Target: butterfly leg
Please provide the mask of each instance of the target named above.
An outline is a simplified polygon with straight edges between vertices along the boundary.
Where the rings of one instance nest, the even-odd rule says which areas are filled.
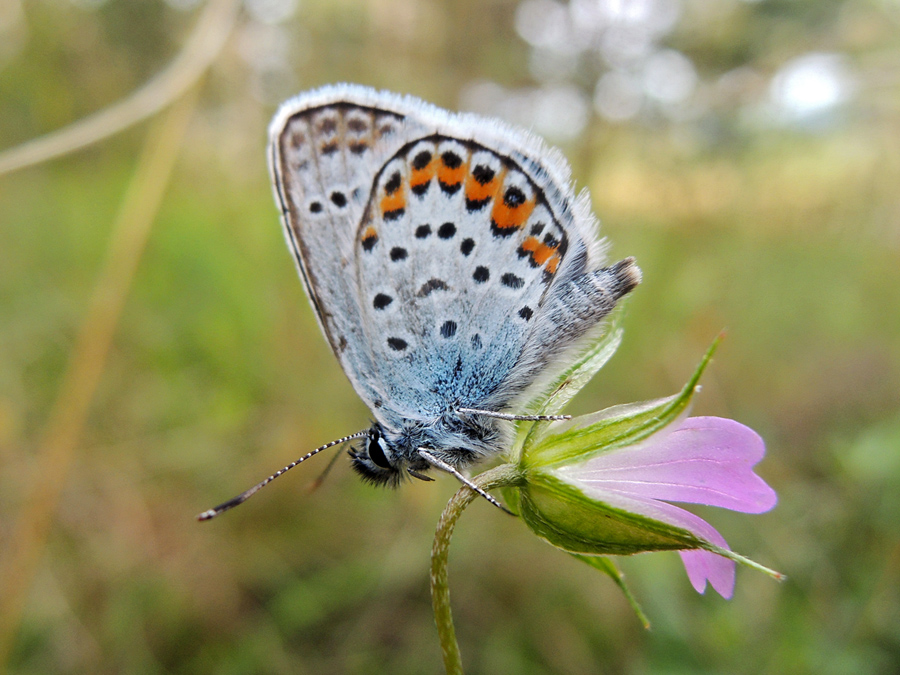
[[[504,413],[488,410],[468,408],[459,408],[457,412],[462,413],[480,415],[493,418],[511,421],[563,421],[572,419],[572,415],[520,415]]]
[[[491,495],[481,488],[476,485],[462,474],[453,466],[441,460],[424,448],[418,448],[418,454],[431,465],[456,477],[461,483],[481,496],[499,509],[510,515],[515,515]]]

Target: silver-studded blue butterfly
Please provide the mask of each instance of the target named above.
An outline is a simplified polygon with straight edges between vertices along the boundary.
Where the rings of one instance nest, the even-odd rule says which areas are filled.
[[[396,485],[407,475],[428,479],[423,472],[435,467],[454,473],[508,448],[508,419],[526,419],[515,415],[516,404],[528,400],[528,390],[543,373],[557,371],[622,297],[640,282],[640,271],[631,257],[604,268],[604,254],[586,192],[576,199],[565,159],[534,136],[492,119],[448,112],[419,100],[354,85],[335,85],[304,93],[284,103],[270,125],[269,163],[284,231],[322,330],[352,385],[376,418],[371,428],[317,449],[239,497],[201,515],[205,519],[240,502],[275,477],[326,447],[363,438],[350,452],[353,466],[370,483]]]

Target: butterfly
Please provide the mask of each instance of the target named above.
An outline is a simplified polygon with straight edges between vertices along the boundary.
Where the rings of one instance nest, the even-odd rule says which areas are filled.
[[[374,417],[372,427],[316,449],[240,496],[199,516],[203,520],[243,501],[270,480],[323,449],[350,441],[352,466],[367,482],[395,486],[408,476],[427,480],[431,467],[449,471],[472,487],[461,471],[508,448],[510,419],[551,420],[557,417],[523,416],[513,412],[540,376],[559,370],[625,294],[640,282],[641,272],[631,257],[608,266],[586,192],[575,198],[566,159],[534,136],[496,120],[469,114],[454,114],[417,99],[343,83],[303,93],[281,105],[269,128],[268,161],[285,236],[322,331],[349,380]]]

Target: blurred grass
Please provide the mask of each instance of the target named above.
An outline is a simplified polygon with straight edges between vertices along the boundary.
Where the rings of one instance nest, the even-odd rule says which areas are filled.
[[[369,414],[352,392],[319,332],[280,234],[263,158],[265,127],[277,99],[323,82],[347,79],[415,93],[454,108],[458,89],[475,77],[516,84],[527,81],[525,49],[510,28],[514,3],[307,2],[289,26],[291,71],[273,80],[256,73],[241,55],[251,30],[269,30],[247,16],[212,74],[138,271],[26,608],[9,667],[11,672],[191,672],[436,673],[440,658],[431,618],[427,573],[432,527],[454,486],[449,479],[386,493],[363,486],[341,467],[312,495],[303,491],[318,467],[282,479],[240,510],[202,526],[191,517],[323,442],[366,426]],[[629,302],[623,347],[572,407],[577,412],[669,394],[679,388],[712,338],[725,326],[730,333],[705,380],[696,412],[733,416],[762,432],[770,450],[759,471],[780,494],[779,507],[759,517],[708,513],[733,546],[788,574],[784,585],[741,570],[733,601],[694,595],[674,553],[632,558],[622,564],[654,627],[645,634],[609,580],[532,539],[516,522],[476,503],[458,530],[451,555],[451,590],[462,653],[472,673],[893,673],[900,667],[900,233],[898,114],[884,93],[866,116],[817,135],[776,129],[707,138],[687,124],[613,127],[596,119],[581,141],[564,147],[580,186],[588,186],[615,256],[636,255],[646,279]],[[100,267],[116,212],[147,130],[140,127],[69,157],[0,179],[0,541],[6,543],[36,476],[38,445]],[[0,145],[6,148],[89,113],[137,88],[169,61],[192,18],[165,7],[110,2],[94,13],[60,2],[25,7],[28,41],[0,77]],[[898,47],[883,39],[876,8],[866,3],[822,3],[774,1],[745,6],[717,32],[684,29],[676,38],[713,66],[791,54],[791,21],[805,27],[804,49],[849,15],[854,53],[884,62]]]

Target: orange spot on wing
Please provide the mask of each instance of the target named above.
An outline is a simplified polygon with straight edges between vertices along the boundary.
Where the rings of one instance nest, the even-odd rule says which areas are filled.
[[[413,169],[410,178],[410,187],[415,188],[429,182],[434,176],[436,172],[436,163],[433,159],[423,169]]]
[[[363,241],[365,241],[377,237],[377,229],[373,226],[368,226],[364,231],[362,237]]]
[[[536,237],[530,236],[522,243],[522,249],[531,253],[531,257],[538,266],[544,265],[556,252],[558,246],[549,246],[541,242]]]
[[[451,168],[442,163],[438,171],[438,178],[441,183],[448,186],[454,186],[460,184],[468,171],[467,163],[460,164],[457,168]]]
[[[484,185],[478,182],[470,173],[466,179],[465,192],[467,200],[473,202],[480,202],[495,197],[501,181],[496,177]]]
[[[542,242],[534,236],[530,236],[524,240],[521,246],[522,250],[529,252],[534,263],[538,266],[546,265],[545,270],[551,274],[555,274],[556,270],[561,259],[558,250],[558,246],[550,246]]]
[[[392,194],[386,195],[381,199],[380,208],[383,215],[387,213],[395,212],[405,209],[406,205],[406,196],[403,190],[398,190]]]
[[[535,199],[533,196],[531,199],[515,207],[509,207],[502,198],[495,200],[491,215],[494,225],[499,229],[521,228],[530,216],[535,207]]]
[[[549,259],[546,266],[546,270],[551,274],[555,274],[556,271],[561,259],[559,253],[555,252]]]

